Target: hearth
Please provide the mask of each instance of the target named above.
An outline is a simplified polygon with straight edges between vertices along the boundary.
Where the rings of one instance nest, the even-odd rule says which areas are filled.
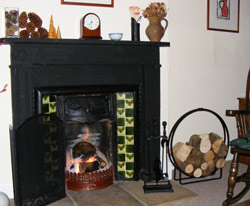
[[[11,67],[13,124],[11,139],[14,191],[16,205],[46,205],[65,196],[65,177],[68,188],[75,187],[76,190],[87,190],[100,189],[111,184],[115,181],[129,180],[134,181],[141,179],[146,180],[155,179],[152,171],[154,160],[160,156],[159,144],[146,146],[145,124],[147,128],[147,135],[160,135],[160,79],[159,46],[169,46],[169,43],[96,41],[82,40],[50,40],[18,39],[2,39],[3,42],[11,45]],[[94,158],[89,165],[87,157]],[[153,123],[159,125],[158,129],[153,127]],[[84,147],[92,148],[86,152]],[[32,148],[32,152],[26,148]]]

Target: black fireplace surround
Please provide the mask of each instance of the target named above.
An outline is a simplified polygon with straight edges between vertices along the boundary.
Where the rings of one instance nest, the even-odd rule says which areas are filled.
[[[11,144],[14,190],[15,202],[17,206],[22,205],[46,205],[59,199],[65,197],[65,176],[64,165],[65,151],[63,139],[58,145],[60,154],[56,154],[59,161],[56,166],[58,171],[55,190],[41,178],[37,181],[38,175],[43,177],[42,171],[36,171],[36,159],[42,159],[45,154],[34,154],[26,161],[27,155],[21,155],[27,150],[37,148],[37,144],[41,144],[41,141],[36,141],[31,138],[20,137],[17,135],[35,135],[34,139],[37,139],[36,134],[28,134],[22,133],[19,129],[25,121],[30,121],[27,128],[32,127],[38,134],[40,130],[32,120],[39,121],[44,117],[38,116],[41,112],[37,106],[37,91],[52,91],[58,94],[76,90],[95,93],[132,92],[136,95],[136,107],[137,121],[135,129],[137,154],[135,157],[135,178],[132,180],[145,179],[151,180],[153,178],[152,169],[154,160],[160,156],[160,147],[151,146],[147,147],[146,142],[147,135],[159,135],[160,131],[160,76],[159,47],[168,47],[171,45],[167,42],[142,42],[95,40],[79,40],[63,39],[59,40],[53,39],[46,40],[38,39],[7,39],[5,38],[0,41],[11,46],[11,63],[10,67],[11,73],[12,99],[13,123],[11,131]],[[60,130],[63,125],[63,121],[59,117],[54,120],[56,131],[52,135],[54,139],[60,140]],[[25,165],[29,166],[31,171],[26,174],[21,168]],[[149,134],[145,134],[145,124],[149,125]],[[153,121],[156,121],[157,128],[153,128]]]

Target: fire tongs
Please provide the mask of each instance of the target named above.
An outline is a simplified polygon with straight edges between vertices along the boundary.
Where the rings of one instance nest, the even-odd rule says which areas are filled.
[[[161,156],[162,161],[158,158],[156,153],[157,149],[155,147],[155,158],[153,168],[150,170],[153,172],[154,176],[154,181],[150,181],[150,182],[144,179],[144,184],[143,188],[145,193],[167,192],[174,192],[171,184],[168,178],[168,172],[167,174],[168,168],[167,156],[168,152],[168,145],[169,141],[167,136],[166,133],[166,126],[167,124],[165,120],[162,124],[163,126],[163,135],[161,136],[156,136],[157,132],[156,133],[157,124],[155,119],[154,121],[154,134],[153,136],[149,136],[149,124],[146,125],[146,134],[148,138],[146,139],[147,143],[147,151],[149,151],[149,147],[150,143],[155,143],[156,147],[158,146],[158,142],[160,142],[162,149],[162,158]],[[149,152],[147,152],[148,156],[147,160],[148,162],[148,166],[150,165],[149,161],[150,159],[149,154],[150,156]],[[163,168],[165,162],[165,173],[163,172]],[[166,154],[166,161],[164,161],[164,158],[165,154]],[[167,152],[164,154],[164,150],[165,151]],[[166,150],[165,148],[164,146],[166,146]]]

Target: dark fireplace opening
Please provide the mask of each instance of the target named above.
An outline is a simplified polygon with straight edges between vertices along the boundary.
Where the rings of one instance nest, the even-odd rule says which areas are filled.
[[[65,168],[66,174],[66,183],[67,189],[73,190],[90,191],[105,188],[113,183],[113,161],[112,138],[112,123],[109,119],[104,119],[99,121],[91,123],[67,122],[65,127],[66,149],[66,164]]]
[[[123,180],[134,181],[139,179],[141,169],[141,163],[139,154],[141,147],[138,135],[140,133],[138,116],[140,111],[140,105],[138,100],[139,86],[105,87],[84,87],[72,88],[68,87],[60,88],[42,88],[36,89],[36,110],[38,114],[45,114],[56,115],[63,121],[64,127],[65,151],[65,155],[66,188],[73,190],[80,190],[84,191],[100,189],[110,185],[115,181]]]

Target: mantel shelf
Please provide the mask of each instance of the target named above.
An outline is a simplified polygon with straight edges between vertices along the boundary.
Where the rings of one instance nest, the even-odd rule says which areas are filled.
[[[134,46],[147,46],[170,47],[170,43],[168,42],[159,42],[139,41],[122,41],[102,40],[92,40],[72,39],[30,39],[12,38],[1,38],[0,41],[0,43],[9,44],[9,45],[18,44],[68,44],[87,45],[91,45],[89,44],[96,45],[122,45],[127,46],[125,45]]]

